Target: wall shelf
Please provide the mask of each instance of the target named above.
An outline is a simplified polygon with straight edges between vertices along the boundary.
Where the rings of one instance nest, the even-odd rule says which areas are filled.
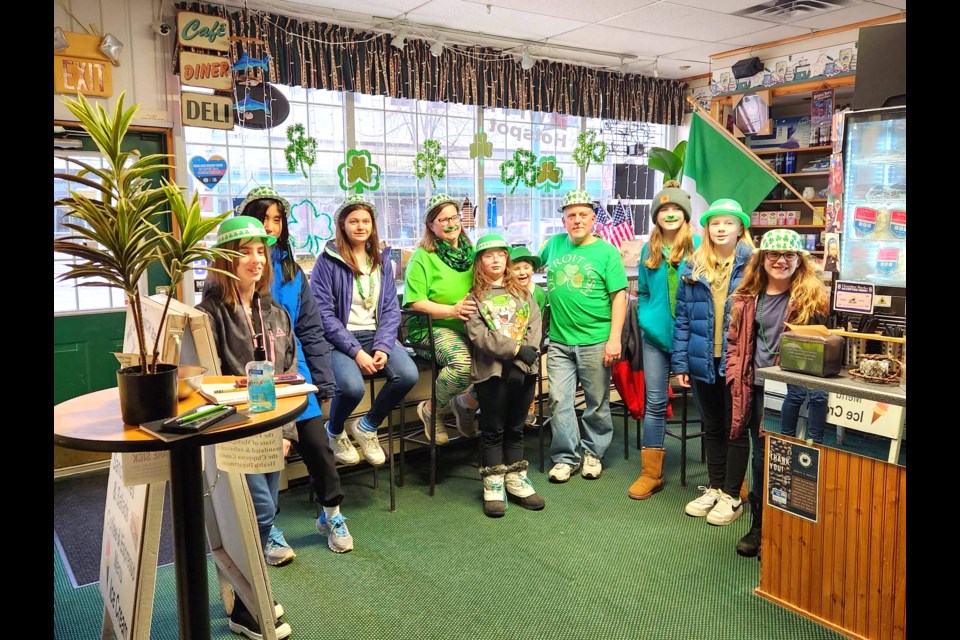
[[[752,229],[794,229],[821,229],[825,228],[825,224],[815,225],[807,225],[803,224],[791,225],[765,225],[751,224],[749,228]]]
[[[781,177],[792,177],[796,178],[801,177],[820,177],[829,175],[829,171],[819,171],[815,172],[811,171],[812,172],[808,172],[786,173],[780,174]]]
[[[775,200],[765,200],[761,201],[761,204],[768,204],[791,203],[802,203],[801,199],[779,199]],[[813,203],[826,203],[827,199],[825,198],[813,198],[808,200],[808,202]]]
[[[832,145],[826,145],[822,146],[805,147],[791,148],[759,149],[750,149],[758,156],[778,154],[779,153],[803,153],[826,152],[832,152]]]

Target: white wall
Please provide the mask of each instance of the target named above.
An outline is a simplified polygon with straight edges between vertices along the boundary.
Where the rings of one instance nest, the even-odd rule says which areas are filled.
[[[172,127],[175,119],[170,110],[180,108],[177,92],[168,90],[168,83],[171,78],[170,65],[174,43],[174,32],[165,37],[155,34],[152,25],[160,19],[161,6],[166,14],[162,19],[173,25],[173,3],[157,0],[54,0],[54,27],[60,27],[66,32],[83,32],[93,24],[100,34],[112,34],[124,44],[120,57],[120,65],[112,68],[113,96],[109,98],[92,98],[111,110],[121,92],[126,92],[125,105],[141,104],[133,124],[147,126]],[[62,94],[54,94],[54,120],[76,121],[74,117],[61,103]],[[170,93],[174,100],[167,100]]]

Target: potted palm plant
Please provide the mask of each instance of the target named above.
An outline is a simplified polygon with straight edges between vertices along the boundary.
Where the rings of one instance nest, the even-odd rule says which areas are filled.
[[[117,373],[122,418],[130,425],[177,415],[177,365],[159,362],[160,330],[166,319],[170,301],[183,277],[196,261],[236,256],[235,252],[203,246],[203,238],[229,216],[230,212],[209,218],[202,218],[197,192],[187,204],[180,187],[165,180],[155,187],[148,176],[152,172],[172,168],[167,162],[169,154],[153,154],[142,157],[138,151],[123,151],[121,145],[139,105],[124,110],[124,97],[121,93],[112,114],[78,94],[77,100],[66,98],[63,103],[79,120],[81,128],[90,136],[105,160],[105,168],[97,167],[75,158],[66,159],[81,168],[77,173],[55,173],[53,177],[63,179],[72,185],[67,196],[54,203],[67,209],[62,224],[73,233],[54,242],[54,251],[79,259],[59,280],[76,280],[77,286],[120,288],[126,295],[139,353],[139,365],[121,368]],[[145,332],[140,284],[141,279],[153,264],[161,264],[171,281],[156,337],[149,345]],[[160,228],[156,222],[170,212],[180,231],[179,237]]]

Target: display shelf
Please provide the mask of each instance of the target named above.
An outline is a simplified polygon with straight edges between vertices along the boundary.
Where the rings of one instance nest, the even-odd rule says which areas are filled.
[[[820,177],[829,175],[829,171],[818,171],[816,172],[808,172],[788,173],[780,174],[781,177],[795,177],[793,178],[802,177]]]
[[[776,200],[765,200],[761,201],[761,204],[770,204],[793,203],[802,203],[803,201],[799,199],[778,199]],[[807,199],[808,202],[813,203],[826,203],[827,199],[825,198],[813,198],[811,199]]]
[[[749,228],[752,229],[776,229],[780,228],[793,229],[824,229],[826,225],[822,224],[816,225],[799,224],[787,225],[789,224],[779,225],[767,225],[751,224]]]
[[[824,145],[822,146],[790,148],[760,149],[751,149],[757,156],[772,155],[780,153],[810,153],[821,152],[832,153],[832,145]]]

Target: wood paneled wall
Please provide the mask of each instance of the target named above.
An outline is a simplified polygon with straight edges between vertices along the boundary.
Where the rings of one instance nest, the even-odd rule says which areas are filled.
[[[904,639],[906,634],[906,468],[824,446],[821,450],[821,475],[819,493],[819,522],[813,523],[764,504],[761,554],[761,580],[758,594],[850,637],[874,639]]]

